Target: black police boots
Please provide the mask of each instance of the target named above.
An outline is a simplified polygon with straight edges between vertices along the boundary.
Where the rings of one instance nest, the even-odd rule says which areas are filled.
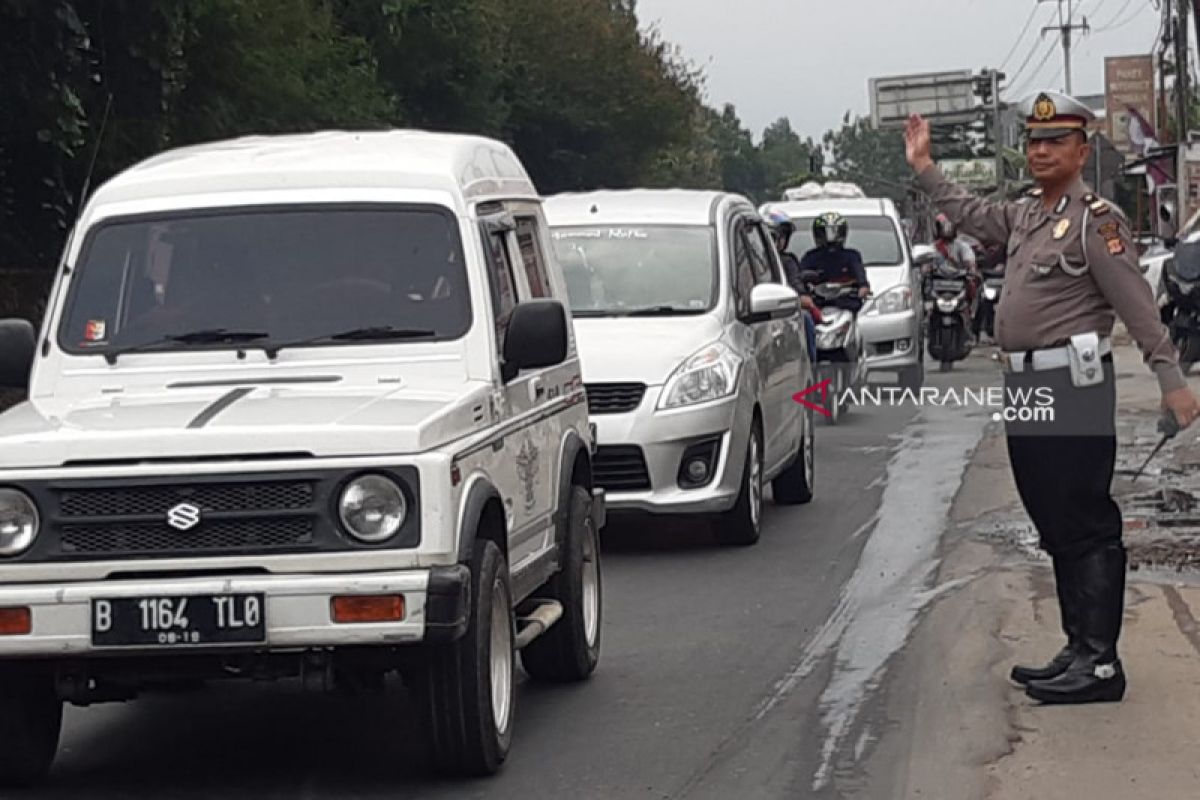
[[[1051,679],[1029,681],[1025,692],[1032,698],[1048,704],[1067,704],[1121,701],[1125,693],[1126,681],[1122,666],[1117,654],[1117,645],[1122,623],[1127,558],[1124,547],[1118,543],[1095,549],[1065,565],[1070,574],[1078,605],[1078,621],[1080,632],[1075,658],[1065,671]]]
[[[1070,572],[1064,559],[1056,557],[1053,561],[1056,589],[1060,610],[1063,631],[1067,637],[1067,643],[1051,661],[1040,667],[1021,665],[1014,666],[1011,672],[1011,680],[1025,685],[1034,680],[1047,680],[1057,677],[1067,670],[1077,654],[1079,637],[1078,604]]]

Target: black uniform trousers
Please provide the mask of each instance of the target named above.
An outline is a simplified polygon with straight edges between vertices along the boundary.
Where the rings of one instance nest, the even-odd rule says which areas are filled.
[[[1054,557],[1074,558],[1103,546],[1121,543],[1123,528],[1121,511],[1111,495],[1117,448],[1115,425],[1116,398],[1115,379],[1111,356],[1104,357],[1104,381],[1099,385],[1079,388],[1072,385],[1069,368],[1005,374],[1006,404],[1019,405],[1013,397],[1030,397],[1037,388],[1053,397],[1053,419],[1040,418],[1006,422],[1006,438],[1012,473],[1023,504],[1038,533],[1041,548]]]

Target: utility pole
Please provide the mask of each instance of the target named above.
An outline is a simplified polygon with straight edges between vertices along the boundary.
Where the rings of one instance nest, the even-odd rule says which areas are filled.
[[[997,191],[1002,197],[1006,190],[1006,177],[1003,152],[1004,144],[1002,117],[1003,104],[1001,100],[1001,82],[1007,78],[1006,73],[984,67],[975,81],[975,92],[982,100],[987,113],[991,114],[991,136],[994,147],[994,156],[997,186]]]
[[[1190,119],[1189,58],[1189,24],[1188,17],[1190,0],[1176,0],[1175,60],[1176,64],[1176,100],[1177,142],[1187,143]]]
[[[1063,0],[1036,0],[1039,4],[1045,2],[1057,2],[1059,11],[1059,25],[1044,27],[1042,33],[1057,31],[1061,33],[1064,56],[1065,74],[1065,93],[1069,95],[1072,93],[1072,81],[1071,58],[1072,33],[1077,30],[1087,33],[1091,31],[1085,15],[1081,24],[1074,24],[1073,19],[1073,0],[1066,0],[1066,17],[1063,16]]]

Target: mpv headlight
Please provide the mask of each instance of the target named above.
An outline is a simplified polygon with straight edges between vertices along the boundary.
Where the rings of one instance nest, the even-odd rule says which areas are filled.
[[[907,311],[912,308],[912,292],[907,286],[897,286],[886,291],[877,296],[872,304],[871,313],[880,314],[891,314]]]
[[[733,394],[736,390],[737,379],[742,361],[729,347],[721,343],[715,343],[704,348],[690,357],[674,371],[667,382],[659,403],[659,408],[675,408],[719,399]]]
[[[23,492],[13,489],[0,489],[0,556],[13,556],[24,552],[31,547],[38,534],[40,526],[40,518],[37,507],[31,498]]]
[[[342,524],[351,535],[365,543],[379,543],[392,537],[401,529],[407,513],[407,502],[403,492],[396,482],[382,475],[365,475],[352,480],[343,491],[339,501],[339,514]]]

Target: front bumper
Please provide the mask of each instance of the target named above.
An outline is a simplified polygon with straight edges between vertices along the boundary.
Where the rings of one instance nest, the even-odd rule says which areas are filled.
[[[720,513],[733,507],[740,490],[753,402],[740,392],[729,398],[688,408],[665,410],[655,410],[663,387],[647,387],[644,399],[635,411],[619,414],[596,414],[591,418],[597,429],[596,481],[605,491],[605,503],[608,512],[635,512],[682,515]],[[690,448],[711,441],[715,442],[716,452],[710,481],[701,488],[682,488],[679,483],[680,464]]]
[[[866,348],[868,370],[887,370],[915,366],[920,363],[919,333],[920,319],[915,309],[902,312],[883,315],[860,315],[858,323]]]
[[[361,574],[248,576],[126,581],[108,581],[52,585],[10,585],[0,588],[0,608],[29,607],[33,621],[30,634],[0,636],[0,657],[44,657],[147,653],[156,655],[235,650],[263,652],[320,647],[405,644],[458,639],[467,627],[469,599],[469,570],[463,565],[448,567]],[[265,598],[266,642],[242,645],[179,645],[143,648],[94,646],[92,639],[92,600],[187,595],[224,595],[262,592]],[[340,595],[404,594],[404,620],[380,623],[338,624],[332,620],[332,599]]]

